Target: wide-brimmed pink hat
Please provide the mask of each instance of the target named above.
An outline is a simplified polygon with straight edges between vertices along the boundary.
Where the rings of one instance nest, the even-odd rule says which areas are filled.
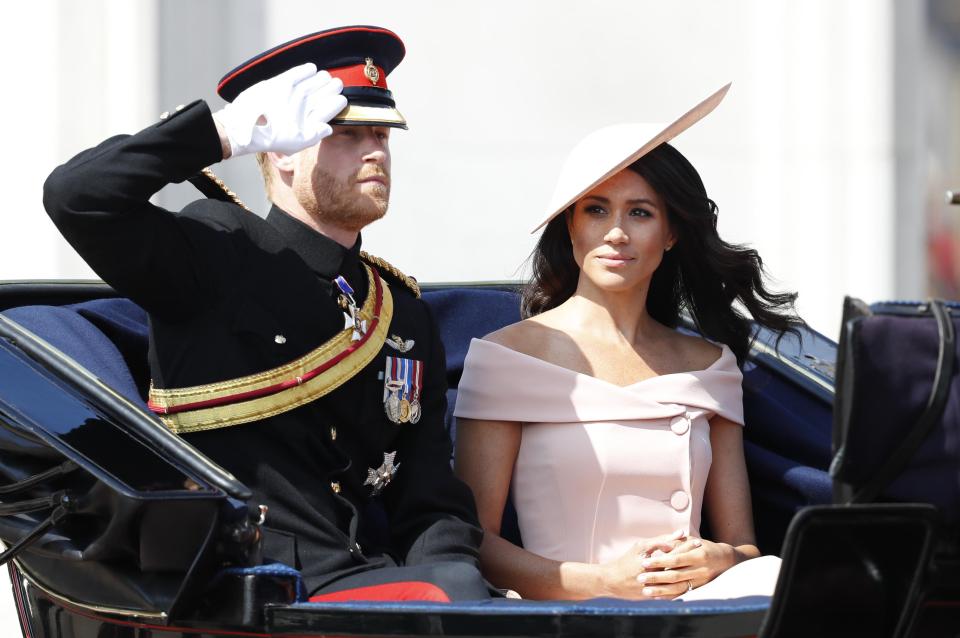
[[[562,168],[546,216],[531,232],[535,232],[595,187],[606,180],[661,144],[672,139],[711,112],[721,101],[732,84],[728,83],[671,123],[627,123],[605,127],[590,134],[572,149]]]

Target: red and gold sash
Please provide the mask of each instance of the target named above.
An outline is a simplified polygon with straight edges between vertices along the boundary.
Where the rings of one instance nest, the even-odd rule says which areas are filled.
[[[368,328],[359,340],[353,340],[353,328],[346,328],[305,356],[277,368],[235,379],[193,387],[168,389],[150,388],[148,407],[157,414],[167,427],[178,434],[215,429],[255,421],[286,412],[326,395],[356,375],[378,354],[385,341],[392,318],[393,300],[388,286],[374,269],[364,264],[369,280],[368,295],[358,315],[367,322]]]

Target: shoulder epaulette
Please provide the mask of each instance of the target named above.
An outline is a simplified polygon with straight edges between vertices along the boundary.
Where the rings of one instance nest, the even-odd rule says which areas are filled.
[[[378,269],[381,273],[389,276],[406,287],[419,299],[421,295],[421,291],[416,279],[405,274],[394,266],[381,258],[369,254],[361,250],[359,255],[362,260]]]

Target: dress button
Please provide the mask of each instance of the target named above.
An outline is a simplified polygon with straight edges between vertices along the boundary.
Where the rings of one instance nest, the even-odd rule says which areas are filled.
[[[335,481],[330,484],[332,491],[336,494],[340,494],[341,490],[341,486],[339,482]]]
[[[331,426],[329,432],[331,441],[335,441],[337,437],[337,430],[335,426]]]
[[[169,113],[168,111],[165,111],[161,113],[159,117],[160,120],[164,120],[168,118],[170,114]]]
[[[274,338],[275,343],[279,344],[281,345],[286,343],[286,339],[284,335],[280,334],[277,334]]]
[[[670,423],[671,430],[677,435],[684,435],[689,429],[689,419],[685,416],[679,416],[673,418]]]
[[[675,491],[670,498],[670,504],[675,510],[680,511],[686,509],[689,503],[689,496],[683,491]]]

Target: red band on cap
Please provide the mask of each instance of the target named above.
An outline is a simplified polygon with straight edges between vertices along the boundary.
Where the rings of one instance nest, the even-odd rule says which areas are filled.
[[[332,77],[336,77],[342,80],[344,87],[374,87],[387,89],[386,74],[382,68],[376,65],[372,65],[371,70],[376,72],[370,74],[377,78],[376,84],[368,77],[365,64],[360,64],[344,67],[326,69]]]

